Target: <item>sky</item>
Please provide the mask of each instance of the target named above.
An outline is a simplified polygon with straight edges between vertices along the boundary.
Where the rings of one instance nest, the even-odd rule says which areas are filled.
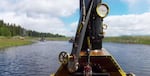
[[[37,31],[40,32],[47,32],[56,34],[56,33],[68,36],[74,36],[75,34],[79,18],[79,0],[0,0],[0,20],[4,20],[5,23],[8,23],[20,25],[24,28]],[[108,25],[108,29],[106,30],[104,30],[106,34],[104,35],[108,36],[112,36],[137,35],[150,35],[150,18],[149,20],[150,14],[150,0],[103,0],[103,3],[109,4],[108,5],[110,9],[109,15],[105,18],[104,19],[104,23]]]

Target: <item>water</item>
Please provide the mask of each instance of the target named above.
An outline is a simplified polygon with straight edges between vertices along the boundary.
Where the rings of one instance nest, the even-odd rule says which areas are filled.
[[[46,42],[39,42],[31,45],[16,47],[14,47],[6,49],[1,49],[0,54],[0,76],[48,76],[52,73],[56,72],[56,71],[60,65],[58,61],[58,56],[61,51],[65,51],[70,52],[71,50],[72,44],[65,41],[50,41]],[[109,43],[104,43],[104,45],[103,46],[115,57],[118,62],[126,72],[133,72],[138,76],[150,76],[150,50],[150,46],[146,45],[128,44]]]
[[[59,66],[58,59],[57,59],[59,52],[63,50],[63,51],[67,50],[71,48],[71,44],[63,41],[60,42],[56,41],[51,41],[47,42],[38,42],[38,43],[26,46],[16,47],[5,49],[0,51],[0,76],[49,76],[50,74],[51,73],[56,71]]]
[[[113,55],[115,58],[126,72],[133,72],[137,75],[135,76],[150,76],[150,46],[148,45],[131,44],[126,44],[110,43],[105,43],[104,45],[111,54],[113,54]]]

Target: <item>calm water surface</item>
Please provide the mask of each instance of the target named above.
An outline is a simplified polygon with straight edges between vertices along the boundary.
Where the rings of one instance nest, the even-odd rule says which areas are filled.
[[[56,72],[60,64],[59,64],[58,60],[58,56],[61,51],[65,51],[70,52],[71,50],[72,44],[65,41],[49,41],[45,42],[39,42],[31,45],[16,47],[14,47],[6,49],[1,49],[0,54],[0,76],[48,76],[52,73]],[[109,43],[104,43],[103,46],[115,57],[118,62],[126,72],[133,72],[137,75],[135,76],[150,76],[150,46],[146,45],[131,44],[127,44]]]

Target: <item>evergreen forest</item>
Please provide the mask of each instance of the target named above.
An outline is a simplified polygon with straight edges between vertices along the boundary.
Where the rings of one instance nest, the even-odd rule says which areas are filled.
[[[66,37],[63,35],[49,33],[39,32],[32,30],[28,30],[24,28],[19,25],[14,24],[4,23],[4,21],[2,20],[0,20],[0,36],[12,37],[15,36],[21,36],[25,37],[23,36],[36,37]]]

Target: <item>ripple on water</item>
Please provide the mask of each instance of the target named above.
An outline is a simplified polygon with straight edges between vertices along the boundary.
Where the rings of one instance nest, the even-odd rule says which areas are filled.
[[[50,72],[51,73],[57,72],[56,71],[60,64],[59,65],[58,59],[58,55],[61,51],[65,51],[70,52],[71,50],[72,44],[69,43],[64,41],[50,41],[46,42],[41,42],[30,45],[18,47],[9,48],[2,51],[0,51],[0,76],[49,76]],[[126,72],[133,72],[138,75],[135,76],[150,76],[150,65],[149,67],[150,61],[150,50],[149,52],[150,46],[143,45],[129,44],[125,44],[109,43],[105,43],[103,46],[113,55],[122,67]]]

